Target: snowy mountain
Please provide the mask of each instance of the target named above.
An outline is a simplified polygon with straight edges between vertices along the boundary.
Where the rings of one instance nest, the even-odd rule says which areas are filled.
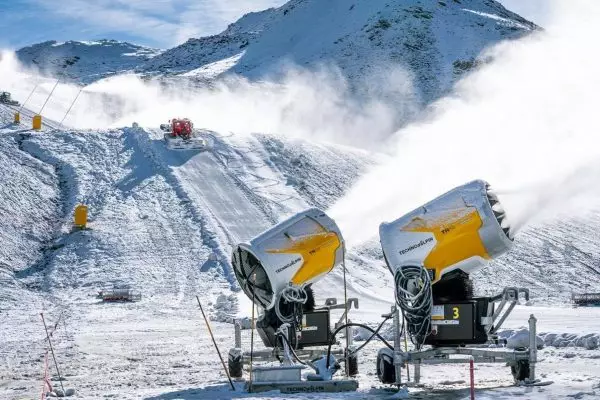
[[[125,42],[110,40],[100,40],[91,42],[79,41],[69,41],[60,43],[55,41],[48,41],[23,48],[17,51],[17,56],[23,64],[37,67],[43,72],[68,79],[81,82],[86,84],[112,75],[130,71],[158,54],[158,50]]]
[[[399,65],[413,77],[416,96],[424,105],[446,93],[455,81],[483,60],[476,59],[484,49],[502,40],[518,38],[536,29],[536,25],[507,10],[495,0],[416,1],[410,0],[357,0],[351,3],[345,0],[323,2],[315,0],[291,0],[283,6],[245,15],[218,35],[190,39],[181,45],[163,52],[129,43],[109,40],[94,42],[45,42],[21,49],[17,53],[20,60],[27,65],[36,65],[43,70],[87,83],[115,74],[133,70],[148,76],[169,76],[178,75],[210,80],[230,74],[256,79],[281,77],[291,66],[312,69],[327,67],[338,68],[353,88],[363,92],[388,90],[373,86],[373,76],[390,74]]]
[[[325,2],[316,0],[293,0],[278,8],[249,14],[229,26],[222,34],[200,39],[192,39],[178,47],[168,50],[138,67],[138,71],[149,73],[156,71],[173,74],[185,73],[206,76],[230,73],[258,79],[280,75],[291,65],[312,69],[325,65],[336,65],[353,86],[362,87],[370,76],[385,71],[393,65],[401,65],[413,75],[419,97],[426,103],[446,92],[457,79],[478,64],[476,59],[483,49],[502,40],[517,38],[537,28],[534,24],[507,10],[498,2],[491,0],[418,1],[408,0],[334,0]]]

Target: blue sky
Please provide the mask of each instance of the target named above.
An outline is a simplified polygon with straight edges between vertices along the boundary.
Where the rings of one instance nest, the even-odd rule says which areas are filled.
[[[256,11],[283,4],[286,0],[0,0],[0,47],[18,48],[22,46],[47,40],[93,40],[106,38],[127,41],[152,47],[167,48],[182,43],[190,37],[198,37],[220,32],[230,23],[249,11]]]
[[[0,48],[19,48],[23,46],[48,40],[81,40],[116,39],[159,48],[169,48],[181,43],[191,37],[198,37],[217,33],[225,29],[227,25],[249,11],[255,11],[283,4],[287,0],[0,0]],[[500,0],[509,8],[542,25],[550,7],[551,0]]]

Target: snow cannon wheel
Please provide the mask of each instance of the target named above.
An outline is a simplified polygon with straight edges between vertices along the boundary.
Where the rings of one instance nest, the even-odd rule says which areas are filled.
[[[386,384],[393,384],[396,382],[395,369],[393,362],[393,352],[388,348],[383,348],[379,350],[377,357],[376,370],[377,376],[381,383]]]
[[[520,382],[525,380],[529,378],[530,372],[530,364],[528,360],[519,360],[516,364],[511,366],[511,371],[512,375],[516,382]]]
[[[243,367],[242,356],[241,352],[237,351],[233,350],[235,351],[230,351],[228,358],[228,365],[229,375],[233,378],[237,379],[242,378],[243,374]]]

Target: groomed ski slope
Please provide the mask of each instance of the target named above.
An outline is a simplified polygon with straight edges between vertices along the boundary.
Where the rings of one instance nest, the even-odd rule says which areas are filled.
[[[320,207],[327,208],[373,160],[372,156],[347,149],[264,136],[212,135],[210,152],[175,152],[166,150],[158,130],[129,128],[101,131],[56,131],[30,132],[28,117],[21,127],[11,126],[12,113],[0,106],[1,165],[11,184],[1,184],[3,215],[1,232],[20,241],[21,246],[3,247],[2,304],[0,311],[0,398],[17,399],[38,396],[41,388],[42,360],[46,347],[39,312],[43,311],[50,324],[64,320],[55,334],[55,348],[67,386],[78,389],[78,398],[171,399],[286,398],[276,392],[258,396],[230,394],[193,296],[199,295],[210,315],[222,353],[233,345],[233,329],[226,321],[236,314],[249,315],[250,310],[242,294],[231,291],[235,286],[227,261],[232,243],[248,239],[265,228],[321,198]],[[509,370],[501,365],[479,365],[476,373],[478,398],[511,399],[516,396],[532,399],[594,398],[599,391],[600,350],[585,350],[574,341],[572,347],[548,348],[540,353],[539,375],[556,383],[548,388],[514,388]],[[348,254],[349,295],[360,297],[360,309],[352,313],[352,320],[374,324],[389,308],[392,299],[391,278],[372,242]],[[539,332],[596,334],[600,331],[598,310],[520,306],[505,328],[520,329],[532,312],[539,318]],[[466,399],[466,365],[425,367],[423,373],[424,388],[415,390],[412,398]],[[378,344],[371,344],[360,357],[360,391],[353,394],[325,395],[318,398],[381,398],[389,395],[376,381],[374,365]],[[142,302],[131,304],[103,304],[94,297],[98,289],[114,283],[127,284],[143,292]],[[342,297],[341,271],[335,271],[315,286],[319,302],[330,296]],[[70,232],[73,207],[81,201],[90,206],[90,231]]]

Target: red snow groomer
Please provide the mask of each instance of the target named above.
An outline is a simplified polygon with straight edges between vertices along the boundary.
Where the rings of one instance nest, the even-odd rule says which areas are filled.
[[[206,141],[195,133],[193,128],[193,124],[188,118],[178,119],[176,118],[171,120],[169,124],[162,124],[160,129],[166,132],[164,135],[165,140],[169,149],[183,150],[190,149],[202,149],[206,147]]]

